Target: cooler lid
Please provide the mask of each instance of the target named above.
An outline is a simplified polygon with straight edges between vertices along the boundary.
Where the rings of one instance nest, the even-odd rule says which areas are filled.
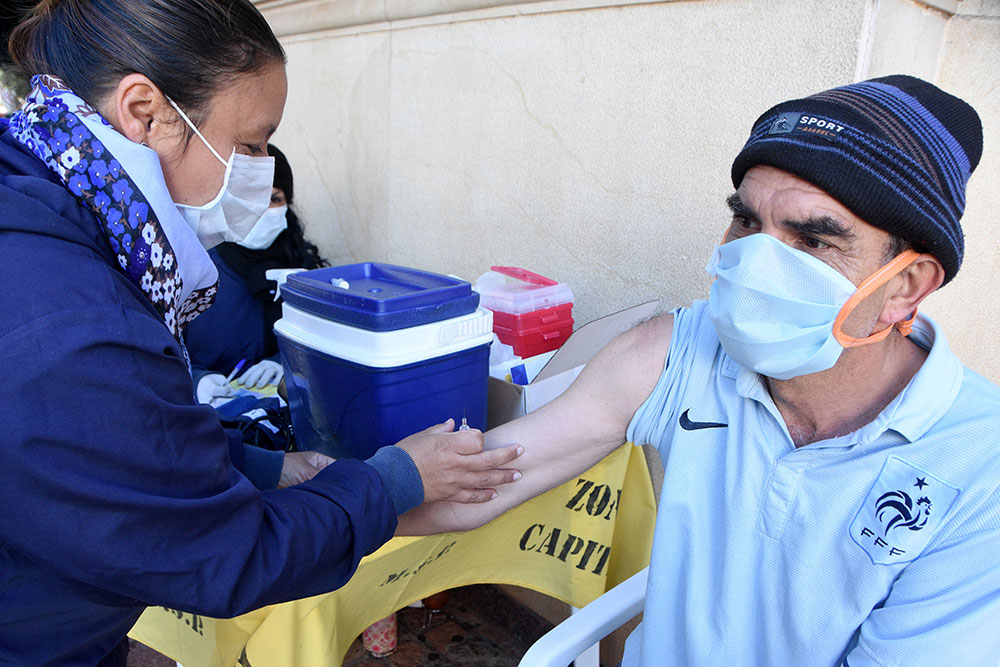
[[[401,266],[371,262],[310,270],[289,275],[282,290],[283,299],[288,304],[323,318],[370,331],[390,331],[412,327],[464,315],[475,311],[479,303],[479,296],[467,281],[452,277]]]

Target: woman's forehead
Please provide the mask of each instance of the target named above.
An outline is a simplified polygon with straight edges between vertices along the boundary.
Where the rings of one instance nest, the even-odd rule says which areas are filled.
[[[205,127],[227,128],[266,142],[277,128],[282,116],[287,92],[287,81],[283,64],[276,63],[242,75],[221,88],[212,99],[205,123]]]

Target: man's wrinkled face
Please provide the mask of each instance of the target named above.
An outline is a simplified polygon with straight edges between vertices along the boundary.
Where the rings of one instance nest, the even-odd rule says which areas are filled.
[[[756,166],[747,171],[739,188],[727,201],[733,213],[725,241],[729,241],[756,233],[769,234],[791,247],[816,257],[836,270],[857,286],[886,262],[886,251],[891,237],[887,232],[863,221],[823,190],[788,172],[770,166]],[[853,335],[866,336],[874,327],[884,299],[884,286],[861,303],[848,319],[843,330]]]

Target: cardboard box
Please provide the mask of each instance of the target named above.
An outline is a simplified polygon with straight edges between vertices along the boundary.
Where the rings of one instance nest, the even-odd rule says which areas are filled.
[[[571,335],[529,385],[518,385],[493,377],[489,377],[487,418],[487,429],[492,428],[535,410],[559,395],[569,387],[589,360],[610,341],[656,312],[660,301],[650,301],[595,320],[581,327]]]

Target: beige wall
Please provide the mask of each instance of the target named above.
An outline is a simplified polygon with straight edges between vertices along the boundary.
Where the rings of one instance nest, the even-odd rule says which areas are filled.
[[[683,0],[659,2],[628,0],[261,0],[256,3],[281,37],[288,54],[289,102],[275,142],[288,153],[296,175],[297,206],[311,235],[332,262],[387,261],[474,279],[492,264],[519,265],[568,283],[575,291],[577,324],[641,301],[662,298],[665,309],[707,296],[706,260],[728,221],[724,199],[732,190],[727,171],[756,117],[773,103],[864,78],[900,72],[928,78],[971,102],[982,114],[986,136],[985,155],[968,191],[966,263],[956,280],[927,304],[966,363],[996,381],[1000,380],[1000,356],[992,323],[1000,303],[995,287],[1000,270],[1000,250],[991,227],[993,199],[1000,186],[1000,0]]]
[[[729,193],[728,166],[758,114],[775,102],[869,76],[905,71],[932,80],[971,101],[983,113],[987,151],[969,189],[966,266],[952,285],[928,303],[967,364],[1000,381],[1000,355],[992,354],[987,319],[1000,303],[992,287],[1000,256],[989,227],[989,198],[1000,183],[1000,102],[995,63],[1000,62],[1000,3],[996,0],[825,0],[695,0],[663,2],[596,0],[261,0],[257,4],[280,35],[288,51],[289,103],[275,141],[288,152],[297,178],[298,206],[310,234],[333,262],[388,261],[474,279],[492,264],[519,265],[568,283],[575,292],[578,325],[630,304],[661,297],[666,309],[706,295],[708,282],[702,268],[727,219],[723,198]]]
[[[959,14],[949,20],[945,31],[935,82],[972,103],[982,118],[985,136],[983,159],[969,182],[966,213],[962,221],[966,236],[966,252],[962,270],[953,282],[930,298],[925,310],[941,322],[952,346],[967,365],[995,382],[1000,382],[1000,348],[994,323],[1000,314],[1000,243],[997,236],[997,198],[1000,193],[1000,0],[966,0],[960,6]]]

